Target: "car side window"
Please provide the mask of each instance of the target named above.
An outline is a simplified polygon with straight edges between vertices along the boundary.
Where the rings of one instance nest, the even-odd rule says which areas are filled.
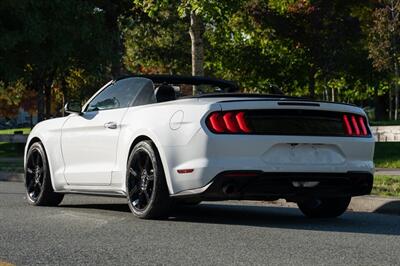
[[[86,109],[87,112],[94,111],[107,110],[112,109],[129,107],[141,90],[149,81],[148,79],[138,78],[126,78],[117,81],[113,83],[100,92],[88,105]]]

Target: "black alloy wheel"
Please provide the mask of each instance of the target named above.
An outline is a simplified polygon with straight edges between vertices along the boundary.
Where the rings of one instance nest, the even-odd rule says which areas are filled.
[[[139,150],[133,155],[133,160],[129,168],[129,172],[130,176],[128,184],[128,188],[130,201],[133,207],[139,211],[143,211],[147,207],[150,202],[154,189],[154,168],[149,154],[144,150]]]
[[[32,201],[36,202],[40,195],[43,189],[43,183],[44,177],[46,173],[44,167],[44,161],[39,149],[35,146],[31,151],[27,159],[26,174],[26,184],[27,193],[29,197]]]
[[[154,144],[151,141],[147,140],[138,143],[133,149],[129,157],[127,167],[126,188],[129,207],[134,215],[140,218],[148,219],[155,218],[161,218],[166,216],[171,206],[172,201],[170,198],[161,161],[157,150]]]
[[[310,218],[334,218],[339,216],[343,214],[347,209],[351,201],[351,197],[340,197],[338,198],[313,198],[303,201],[297,203],[299,208],[304,215]]]
[[[40,206],[56,206],[60,204],[63,199],[64,195],[59,193],[54,192],[51,181],[49,168],[45,150],[41,142],[34,142],[30,147],[27,153],[26,163],[25,170],[25,181],[26,193],[28,201],[31,205]]]

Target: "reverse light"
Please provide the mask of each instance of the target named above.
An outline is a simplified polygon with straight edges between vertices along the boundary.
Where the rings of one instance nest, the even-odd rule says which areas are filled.
[[[246,119],[246,114],[242,111],[236,112],[238,111],[228,111],[226,112],[214,112],[209,115],[206,120],[206,124],[209,129],[214,133],[220,134],[221,133],[236,134],[251,133],[251,130]]]

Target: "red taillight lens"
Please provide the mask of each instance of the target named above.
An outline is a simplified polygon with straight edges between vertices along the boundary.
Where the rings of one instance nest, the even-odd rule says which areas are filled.
[[[207,123],[210,130],[216,133],[221,133],[225,132],[226,128],[224,122],[220,113],[215,112],[210,115],[208,119],[208,123]]]
[[[359,118],[359,122],[361,129],[362,135],[366,136],[368,134],[367,129],[365,125],[365,123],[364,118],[360,116]]]
[[[348,118],[347,115],[343,115],[344,126],[345,126],[347,136],[348,135],[352,135],[352,129]]]
[[[239,129],[238,122],[237,122],[233,113],[234,112],[228,112],[223,115],[223,119],[225,123],[226,127],[228,131],[228,132],[233,133],[239,133]]]
[[[360,135],[360,131],[358,126],[357,121],[354,115],[351,117],[351,119],[353,127],[355,130],[355,135],[358,136]]]
[[[237,112],[231,111],[226,112],[215,112],[208,116],[206,122],[207,126],[212,132],[217,133],[230,133],[234,134],[241,133],[251,133],[251,130],[248,124],[245,116],[245,112],[241,111]]]
[[[245,118],[245,114],[244,112],[240,112],[236,114],[236,119],[240,128],[240,130],[241,130],[246,133],[250,133],[251,131],[251,130],[248,125]]]
[[[366,126],[365,119],[363,116],[355,115],[345,115],[347,114],[343,115],[343,122],[346,135],[351,136],[366,136],[368,135],[368,131]]]

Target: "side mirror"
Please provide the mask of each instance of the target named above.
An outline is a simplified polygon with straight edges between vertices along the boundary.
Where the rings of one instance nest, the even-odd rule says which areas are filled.
[[[82,114],[82,107],[80,103],[76,101],[70,101],[72,102],[67,102],[64,108],[65,112],[67,113],[71,113]]]

